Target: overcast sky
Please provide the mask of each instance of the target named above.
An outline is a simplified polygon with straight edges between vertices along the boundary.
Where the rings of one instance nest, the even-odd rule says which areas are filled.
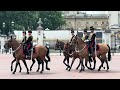
[[[80,11],[82,12],[86,12],[88,14],[108,14],[108,11]]]

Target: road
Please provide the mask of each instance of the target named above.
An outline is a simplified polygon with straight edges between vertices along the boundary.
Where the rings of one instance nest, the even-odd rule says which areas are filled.
[[[79,60],[80,59],[76,59],[76,61],[75,61],[73,66],[70,72],[65,70],[66,66],[63,63],[64,56],[60,56],[59,54],[57,55],[52,54],[50,55],[51,59],[51,62],[49,63],[49,67],[51,70],[49,71],[45,69],[45,70],[42,74],[38,72],[36,72],[37,68],[37,61],[33,67],[33,70],[29,73],[31,74],[26,74],[26,69],[22,61],[20,61],[22,67],[22,71],[23,72],[19,73],[19,68],[18,66],[17,71],[14,75],[10,70],[10,66],[11,62],[13,59],[12,55],[8,54],[7,55],[5,54],[0,54],[0,79],[120,79],[120,56],[118,55],[116,55],[112,56],[112,61],[109,62],[109,66],[110,66],[109,72],[106,72],[106,70],[102,69],[101,70],[99,73],[97,70],[100,64],[100,60],[98,58],[97,60],[96,69],[93,71],[87,69],[86,68],[84,72],[79,72],[79,70],[74,69],[77,67]],[[28,60],[27,59],[27,64],[29,68],[32,63],[32,61]],[[106,67],[106,64],[103,65]],[[70,58],[70,62],[71,64],[71,60]],[[14,65],[15,67],[15,64]]]

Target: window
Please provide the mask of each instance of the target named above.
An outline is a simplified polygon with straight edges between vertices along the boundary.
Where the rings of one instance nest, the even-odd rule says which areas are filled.
[[[68,23],[71,24],[71,22]]]
[[[105,22],[102,22],[102,24],[105,24]]]

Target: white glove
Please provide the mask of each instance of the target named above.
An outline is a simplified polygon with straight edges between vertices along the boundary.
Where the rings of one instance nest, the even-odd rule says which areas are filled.
[[[85,42],[88,42],[90,40],[85,40]]]

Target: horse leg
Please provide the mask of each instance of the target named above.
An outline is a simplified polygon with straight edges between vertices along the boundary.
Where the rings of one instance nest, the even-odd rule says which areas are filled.
[[[46,67],[47,70],[50,70],[50,68],[48,68],[48,60],[45,59]]]
[[[69,55],[67,58],[67,67],[66,69],[67,71],[69,67],[70,69],[69,62]]]
[[[80,59],[81,67],[80,71],[79,71],[80,73],[83,69],[84,72],[83,62],[83,59]]]
[[[80,67],[81,61],[80,59],[79,62],[79,63],[76,69],[76,70]]]
[[[16,62],[15,68],[13,72],[13,74],[15,74],[19,61],[17,59]]]
[[[41,69],[40,73],[43,73],[44,69],[44,61],[42,61],[42,71]]]
[[[38,68],[36,72],[39,72],[40,66],[40,65],[42,61],[40,58],[36,58],[36,59],[38,63]]]
[[[67,60],[69,58],[70,57],[66,58],[68,57],[66,55],[63,61],[63,63],[67,66],[66,71],[67,69],[69,66],[69,65],[65,63],[66,60],[69,62],[69,60]]]
[[[98,58],[100,59],[101,63],[102,63],[102,59],[99,54]],[[102,66],[105,70],[105,67],[103,67],[103,64]]]
[[[68,70],[69,71],[70,71],[75,60],[74,56],[70,67]]]
[[[29,70],[27,66],[27,64],[25,60],[22,60],[27,70],[27,74],[29,74]]]
[[[20,64],[20,62],[18,62],[18,64],[20,68],[19,72],[21,72],[22,68]]]
[[[88,69],[92,70],[93,69],[89,67],[88,68],[87,63],[89,59],[87,58],[85,58],[85,65]]]
[[[33,60],[32,58],[32,65],[30,67],[30,71],[32,71],[32,68],[35,62],[34,58]]]
[[[107,66],[107,70],[106,71],[110,70],[109,69],[109,67],[107,59],[105,59],[106,64]]]
[[[104,61],[105,60],[101,59],[101,65],[99,67],[98,71],[100,71],[100,70],[103,65]]]
[[[96,63],[96,59],[97,58],[93,57],[94,63],[93,71],[95,69]]]
[[[15,58],[11,63],[11,71],[13,71],[13,64],[16,60]]]

